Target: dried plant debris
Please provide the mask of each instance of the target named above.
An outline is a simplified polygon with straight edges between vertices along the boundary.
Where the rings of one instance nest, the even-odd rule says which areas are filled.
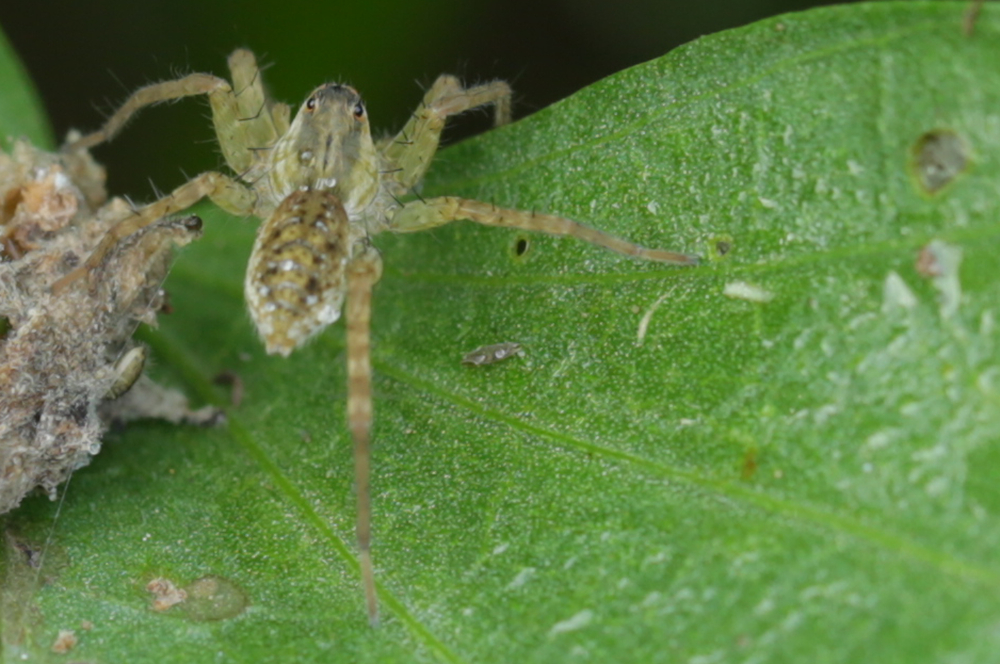
[[[164,297],[161,285],[169,266],[172,246],[185,244],[200,235],[201,223],[197,217],[160,220],[117,243],[91,277],[55,295],[50,286],[83,261],[111,228],[133,212],[123,199],[104,200],[104,172],[85,151],[62,155],[49,154],[20,141],[9,155],[0,153],[0,315],[8,324],[0,342],[0,514],[15,508],[29,491],[39,486],[54,498],[56,487],[100,450],[100,439],[112,418],[130,419],[148,415],[204,424],[218,417],[214,408],[191,412],[182,396],[153,386],[141,376],[146,351],[130,339],[139,321],[153,324]]]
[[[62,629],[58,631],[56,639],[51,647],[51,651],[58,654],[65,654],[72,650],[79,642],[74,630],[66,630]]]
[[[171,580],[161,577],[159,577],[149,582],[146,587],[147,591],[153,594],[152,610],[158,612],[164,612],[176,605],[185,602],[188,596],[186,591],[177,587]]]

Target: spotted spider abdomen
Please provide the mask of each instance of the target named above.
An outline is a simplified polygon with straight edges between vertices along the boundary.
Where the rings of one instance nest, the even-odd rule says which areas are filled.
[[[245,278],[245,295],[251,316],[270,354],[288,355],[312,336],[339,319],[346,292],[346,266],[350,253],[350,228],[347,214],[339,198],[330,192],[303,188],[291,193],[258,230]]]

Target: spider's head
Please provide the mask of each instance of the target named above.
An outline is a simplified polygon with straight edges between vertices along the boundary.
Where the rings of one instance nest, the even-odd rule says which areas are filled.
[[[303,186],[332,191],[342,200],[349,212],[365,207],[376,194],[378,185],[378,156],[371,134],[364,104],[356,90],[341,84],[326,84],[314,90],[302,105],[287,133],[279,141],[276,147],[272,179],[278,191],[285,195]]]

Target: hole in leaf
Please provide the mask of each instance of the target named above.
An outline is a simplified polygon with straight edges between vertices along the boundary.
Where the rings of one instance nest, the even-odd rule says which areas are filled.
[[[528,251],[530,247],[529,239],[525,236],[520,236],[516,238],[514,245],[514,253],[516,257],[523,257]]]
[[[925,133],[919,137],[913,147],[911,167],[921,188],[929,194],[935,194],[949,184],[968,167],[968,152],[964,143],[957,133],[948,129],[935,129]]]
[[[726,234],[721,234],[708,238],[707,245],[709,249],[708,254],[709,261],[714,261],[725,260],[727,256],[734,248],[735,243],[730,235]]]

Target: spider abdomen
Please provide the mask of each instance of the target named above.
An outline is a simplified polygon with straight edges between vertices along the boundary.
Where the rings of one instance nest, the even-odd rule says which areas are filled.
[[[339,318],[346,293],[346,266],[350,253],[350,238],[348,216],[341,201],[332,192],[309,189],[298,189],[285,198],[268,220],[258,230],[245,279],[245,295],[251,316],[270,354],[288,355],[312,336]]]

